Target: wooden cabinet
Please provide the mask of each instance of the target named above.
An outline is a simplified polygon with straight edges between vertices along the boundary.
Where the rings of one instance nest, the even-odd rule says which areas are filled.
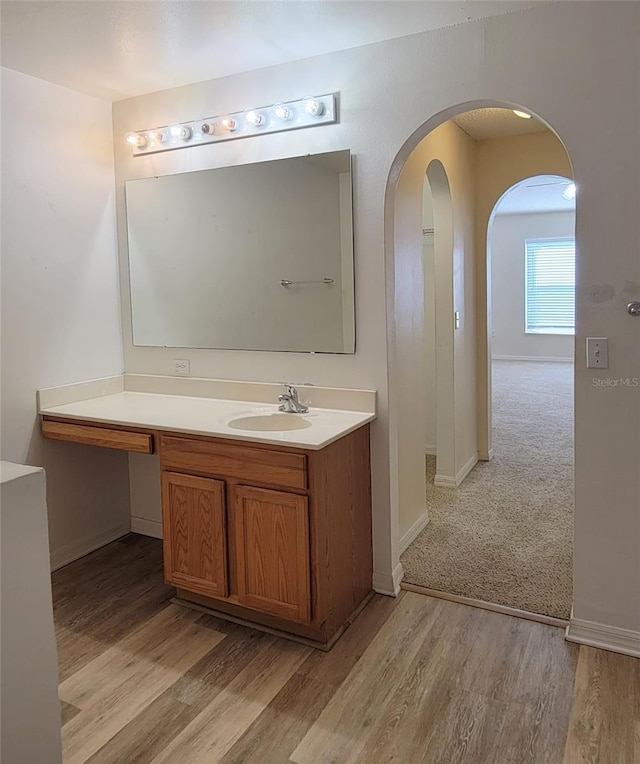
[[[228,593],[226,520],[224,501],[224,483],[218,480],[197,477],[169,472],[162,472],[163,529],[164,533],[164,569],[166,582],[205,595],[225,597]]]
[[[42,429],[44,437],[143,453],[160,453],[165,581],[176,587],[178,600],[216,612],[224,617],[307,638],[324,647],[332,643],[372,591],[372,562],[369,424],[363,426],[318,450],[112,425],[45,418]]]
[[[310,562],[308,501],[306,497],[293,494],[238,485],[235,492],[235,512],[238,600],[240,604],[295,621],[309,623],[311,614],[310,589]]]
[[[231,618],[304,637],[323,645],[330,645],[370,593],[372,586],[372,564],[369,429],[368,424],[318,451],[247,442],[159,433],[159,448],[163,481],[163,510],[166,580],[177,587],[177,598]]]

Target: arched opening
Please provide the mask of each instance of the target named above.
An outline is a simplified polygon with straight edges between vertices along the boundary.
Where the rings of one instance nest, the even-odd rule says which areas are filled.
[[[387,290],[390,357],[390,433],[392,453],[398,454],[397,493],[391,497],[392,511],[397,517],[400,554],[419,536],[429,534],[428,499],[425,495],[425,444],[437,447],[437,476],[446,462],[439,454],[448,434],[453,444],[449,457],[448,476],[437,484],[457,489],[480,460],[491,460],[491,365],[490,346],[491,284],[486,234],[496,203],[514,183],[541,173],[572,177],[572,169],[563,145],[546,123],[534,117],[537,128],[514,133],[502,148],[492,137],[475,139],[466,132],[460,116],[471,110],[508,112],[523,105],[477,102],[448,109],[425,123],[402,148],[390,173],[386,203],[388,274]],[[429,264],[427,234],[427,198],[421,195],[424,187],[433,193],[436,167],[448,182],[452,214],[450,277],[452,285],[450,303],[429,298],[438,284],[435,253],[438,231],[434,197],[434,260]],[[430,350],[429,317],[436,327],[435,351]],[[444,404],[440,392],[448,393],[453,402],[449,409]],[[430,444],[428,434],[434,432],[434,412],[436,421],[436,444]],[[423,392],[435,388],[435,392],[425,404]],[[494,164],[497,149],[503,152],[502,163]],[[543,149],[553,144],[553,150],[545,157]],[[440,340],[453,337],[449,346]],[[523,149],[531,134],[529,150]]]

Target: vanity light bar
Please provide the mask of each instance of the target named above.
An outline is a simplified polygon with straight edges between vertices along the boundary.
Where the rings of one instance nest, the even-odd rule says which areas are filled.
[[[140,131],[126,133],[125,141],[132,146],[133,156],[143,155],[192,146],[218,142],[261,134],[302,128],[320,124],[328,124],[337,122],[335,94],[307,97],[298,100],[257,108],[235,113]]]

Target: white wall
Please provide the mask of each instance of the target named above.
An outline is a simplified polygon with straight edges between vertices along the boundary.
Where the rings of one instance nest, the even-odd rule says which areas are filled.
[[[58,697],[58,669],[53,617],[45,493],[45,476],[43,470],[2,461],[0,465],[1,526],[0,567],[2,610],[0,662],[2,666],[2,681],[0,685],[0,714],[2,725],[0,740],[0,759],[7,764],[58,764],[62,761],[60,727],[60,703]]]
[[[64,563],[128,529],[128,479],[126,454],[42,440],[36,413],[36,389],[122,373],[122,365],[114,210],[114,178],[110,104],[7,69],[2,69],[2,453],[5,460],[44,466],[47,472],[50,539],[53,565]]]
[[[361,99],[371,86],[370,74],[376,51],[365,47],[368,52],[364,59],[356,50],[260,70],[117,102],[113,105],[117,211],[120,224],[118,231],[121,257],[122,315],[126,372],[169,374],[173,357],[190,359],[192,376],[267,381],[313,382],[318,385],[372,389],[378,390],[379,418],[372,425],[372,476],[376,521],[374,540],[376,571],[389,582],[392,565],[389,538],[396,533],[389,511],[389,450],[387,428],[387,400],[386,329],[382,210],[385,180],[391,158],[372,153],[376,130],[354,128],[356,124],[365,125],[377,115]],[[131,330],[129,288],[127,276],[124,184],[129,179],[345,149],[352,150],[355,183],[354,198],[356,353],[352,355],[206,350],[176,350],[133,346]],[[217,112],[238,111],[250,103],[277,103],[308,94],[341,91],[340,123],[191,148],[134,158],[122,137],[134,125],[141,129]],[[153,495],[153,467],[143,468],[144,475],[133,476],[140,462],[131,458],[133,518],[157,522],[158,508],[146,498]],[[372,184],[360,182],[375,166]],[[372,218],[370,207],[374,198],[379,213]]]
[[[379,415],[372,432],[375,567],[378,585],[397,583],[399,501],[397,380],[395,333],[395,277],[415,268],[410,247],[406,261],[394,247],[395,188],[403,163],[428,131],[459,111],[496,103],[526,106],[554,126],[569,150],[578,186],[577,235],[580,262],[577,315],[577,342],[582,346],[586,335],[611,337],[610,376],[640,376],[640,335],[637,321],[626,314],[625,303],[640,293],[639,229],[640,157],[637,150],[640,74],[640,6],[630,3],[576,2],[539,4],[529,10],[144,96],[114,104],[114,119],[118,211],[123,216],[123,184],[126,179],[349,147],[355,155],[354,176],[357,353],[353,356],[205,351],[189,351],[193,375],[260,380],[306,380],[334,386],[372,387],[378,390]],[[634,389],[594,387],[592,370],[576,370],[576,484],[575,613],[579,618],[640,630],[640,517],[637,511],[640,500],[640,406]],[[339,124],[133,158],[121,138],[128,131],[242,109],[254,103],[273,103],[309,93],[341,92]],[[132,347],[126,282],[123,278],[123,315],[126,369],[131,372],[168,373],[173,350]],[[418,423],[418,447],[423,450],[423,427]],[[423,305],[423,279],[418,280],[419,303]],[[420,237],[420,209],[414,234]]]
[[[491,340],[493,357],[542,358],[573,358],[574,336],[530,334],[525,334],[525,243],[527,239],[566,237],[575,236],[575,212],[553,212],[548,213],[496,215],[491,226],[489,238],[491,251],[492,325],[493,334]]]

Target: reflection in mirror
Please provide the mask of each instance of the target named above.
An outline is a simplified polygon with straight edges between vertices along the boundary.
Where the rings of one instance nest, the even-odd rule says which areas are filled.
[[[353,353],[355,348],[352,210],[350,151],[335,152],[130,181],[126,183],[126,197],[133,336],[134,345],[309,352]]]

